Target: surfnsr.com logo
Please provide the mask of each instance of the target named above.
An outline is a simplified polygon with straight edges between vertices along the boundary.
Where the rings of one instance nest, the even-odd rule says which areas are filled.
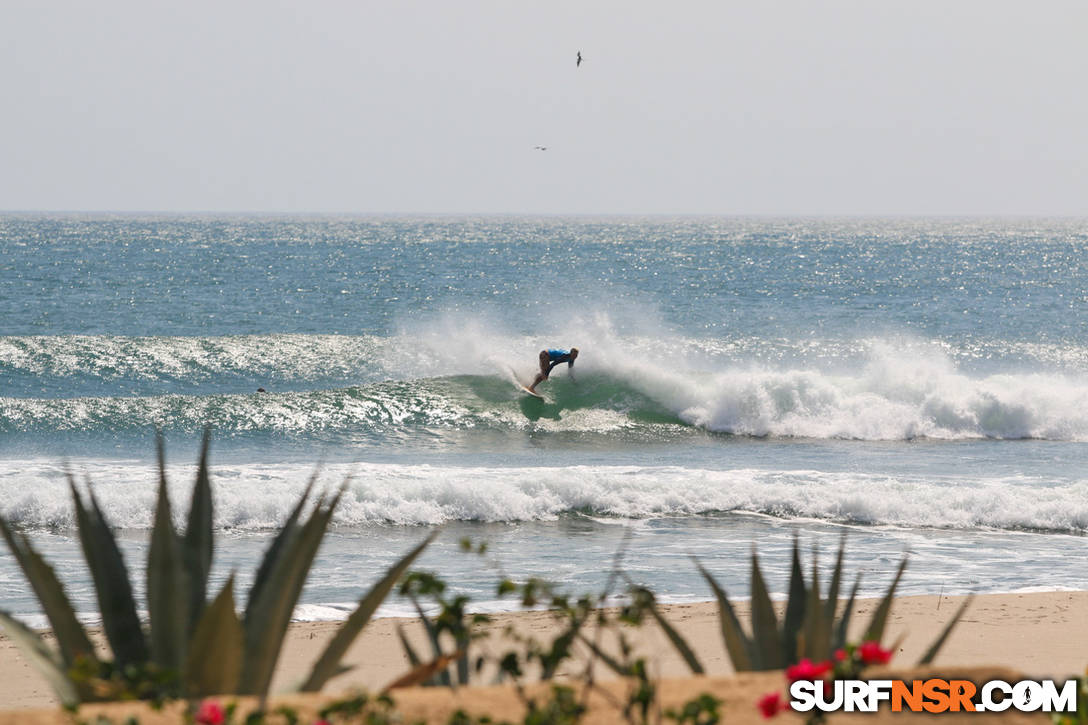
[[[901,681],[895,680],[838,680],[831,682],[820,680],[797,680],[790,684],[790,708],[799,712],[809,712],[815,709],[824,712],[876,712],[884,705],[894,712],[908,711],[917,713],[972,712],[1001,712],[1012,709],[1024,712],[1071,713],[1077,710],[1077,679],[1059,683],[1053,680],[1024,680],[1012,683],[994,679],[979,685],[967,680],[930,678],[926,680]]]

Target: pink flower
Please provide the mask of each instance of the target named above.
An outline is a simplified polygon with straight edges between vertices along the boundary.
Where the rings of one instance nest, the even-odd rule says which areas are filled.
[[[832,669],[832,663],[829,661],[818,663],[814,663],[807,658],[803,658],[800,662],[786,669],[786,677],[791,682],[800,680],[811,681],[822,679],[824,675]]]
[[[225,720],[225,712],[222,706],[217,702],[210,700],[206,700],[201,703],[195,716],[195,722],[204,725],[222,725]]]
[[[838,662],[844,662],[847,658],[847,654],[845,650],[841,648],[835,650],[834,655],[834,660]]]
[[[885,664],[889,662],[893,654],[891,650],[886,650],[882,649],[877,641],[868,641],[863,643],[858,647],[857,651],[863,663],[868,664]]]
[[[772,692],[763,696],[757,703],[758,708],[762,711],[763,717],[768,719],[777,715],[778,713],[788,709],[788,705],[780,692]]]

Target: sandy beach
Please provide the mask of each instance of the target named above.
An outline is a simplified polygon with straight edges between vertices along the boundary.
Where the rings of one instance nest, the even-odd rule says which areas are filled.
[[[1065,677],[1084,672],[1088,659],[1088,591],[982,595],[977,597],[935,664],[946,667],[1003,666],[1032,677]],[[350,649],[345,661],[354,668],[330,682],[325,692],[379,689],[406,671],[409,665],[396,636],[396,626],[403,625],[412,641],[425,651],[424,634],[418,620],[388,618],[372,622]],[[896,667],[912,667],[962,601],[962,597],[912,596],[899,598],[893,610],[886,642],[903,641],[892,663]],[[716,608],[711,602],[665,606],[666,616],[693,645],[711,677],[731,674],[732,670],[721,643]],[[56,703],[47,685],[22,657],[10,640],[0,638],[0,710],[11,710],[46,707]],[[282,692],[297,683],[338,625],[334,622],[292,624],[273,688]],[[503,633],[510,624],[520,633],[546,639],[558,628],[548,612],[496,614],[480,646],[495,654],[511,646]],[[639,647],[648,657],[656,677],[673,678],[688,674],[685,667],[658,628],[648,624],[637,639]],[[879,600],[864,600],[856,603],[854,625],[857,637]],[[478,684],[492,684],[486,672]],[[745,619],[746,610],[738,612]]]

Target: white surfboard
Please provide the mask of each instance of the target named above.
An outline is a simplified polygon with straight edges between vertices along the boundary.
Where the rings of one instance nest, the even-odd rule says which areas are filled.
[[[542,400],[546,400],[544,396],[531,390],[527,387],[519,383],[518,386],[523,392],[538,399]]]
[[[511,380],[521,392],[541,400],[546,400],[546,398],[541,394],[531,390],[523,383],[521,378],[513,367],[507,366],[509,371]]]

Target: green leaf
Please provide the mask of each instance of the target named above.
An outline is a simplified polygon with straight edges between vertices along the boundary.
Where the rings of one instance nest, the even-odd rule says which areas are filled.
[[[696,565],[714,592],[718,604],[720,625],[724,644],[736,672],[749,671],[753,670],[752,645],[741,625],[733,607],[724,591],[710,574],[697,560]]]
[[[288,541],[299,532],[297,522],[320,472],[320,469],[314,471],[295,507],[273,540],[263,558],[249,592],[247,601],[246,612],[250,611],[255,600],[259,598],[263,591],[271,571],[275,566]]]
[[[246,611],[245,626],[246,651],[239,688],[240,694],[254,694],[262,698],[266,696],[292,613],[332,516],[342,494],[342,489],[326,508],[320,499],[310,517],[296,534],[288,537],[267,576],[264,588]]]
[[[188,575],[189,595],[189,614],[188,633],[193,633],[206,605],[208,579],[213,557],[213,508],[207,459],[210,442],[210,428],[204,428],[198,466],[185,533],[182,543],[182,553]]]
[[[570,624],[564,632],[552,640],[550,650],[541,657],[542,667],[541,680],[547,680],[552,679],[563,660],[569,656],[572,644],[586,622],[586,614],[581,614],[571,618]],[[467,670],[467,652],[466,650],[465,666]],[[462,677],[462,682],[467,682],[467,677]]]
[[[828,597],[825,603],[825,609],[824,613],[825,625],[830,633],[833,629],[838,600],[841,584],[845,545],[845,533],[840,540],[840,544],[837,555],[836,562],[828,592]]]
[[[187,690],[192,697],[236,692],[241,672],[244,644],[243,627],[236,613],[233,589],[234,578],[232,574],[217,597],[204,612],[195,629],[191,640],[185,669]]]
[[[180,671],[185,657],[186,635],[189,624],[189,596],[179,540],[173,526],[171,506],[168,495],[162,437],[160,432],[156,437],[159,463],[159,488],[147,562],[147,598],[150,623],[150,639],[152,660],[160,667]]]
[[[435,626],[426,615],[415,596],[411,596],[410,598],[417,611],[420,619],[425,629],[432,646],[432,649],[436,662],[443,657],[443,652],[439,639],[437,630]],[[453,685],[450,675],[447,669],[441,669],[436,675],[438,684],[449,687]]]
[[[579,633],[578,637],[592,652],[620,677],[629,677],[632,673],[630,667],[624,665],[601,649],[596,643]]]
[[[767,587],[760,571],[757,555],[753,547],[751,571],[751,609],[754,651],[756,655],[755,670],[769,670],[780,669],[786,665],[782,660],[782,646],[776,617]]]
[[[967,596],[959,608],[943,629],[937,639],[932,643],[918,663],[921,666],[931,664],[942,647],[953,629],[960,620],[973,600],[974,595],[972,594]]]
[[[92,490],[89,494],[91,507],[86,509],[73,481],[69,476],[69,482],[75,505],[78,528],[82,549],[93,579],[105,632],[117,664],[122,667],[132,664],[141,664],[148,661],[147,643],[139,621],[126,566],[113,534],[106,522]]]
[[[0,611],[0,626],[17,645],[30,662],[45,677],[64,706],[71,707],[78,705],[81,699],[75,685],[68,677],[61,664],[54,655],[42,642],[38,634],[31,630],[4,611]]]
[[[404,649],[409,660],[411,671],[416,671],[423,665],[422,661],[409,642],[405,633],[402,625],[398,624],[397,629],[398,637]],[[441,684],[440,678],[434,677],[424,681],[419,685],[426,687],[431,686],[437,686]]]
[[[831,627],[827,625],[824,615],[824,608],[820,599],[820,590],[817,555],[814,550],[813,559],[812,578],[808,593],[804,622],[804,650],[797,653],[801,656],[805,656],[815,661],[820,661],[830,657]]]
[[[460,654],[457,658],[455,664],[455,669],[460,684],[465,685],[469,684],[470,676],[469,654],[468,650],[470,643],[470,638],[466,635],[462,635],[455,638],[455,644]],[[553,647],[562,643],[562,636],[553,643]]]
[[[893,580],[880,604],[871,619],[867,630],[862,641],[881,641],[894,598],[895,591],[909,560],[905,556],[899,566]]]
[[[657,606],[654,596],[649,590],[642,590],[647,598],[648,607],[650,612],[668,638],[694,674],[704,675],[705,671],[694,652],[686,641],[672,626],[664,617]]]
[[[407,656],[412,669],[418,668],[423,663],[410,644],[405,633],[402,625],[398,623],[396,628],[398,636]]]
[[[798,636],[805,621],[806,607],[806,588],[799,556],[799,539],[794,535],[792,554],[791,571],[787,603],[782,624],[782,656],[784,664],[798,661]]]
[[[57,578],[53,569],[35,550],[26,536],[15,534],[5,519],[0,516],[0,530],[15,558],[31,585],[42,608],[49,620],[53,632],[56,637],[64,665],[71,668],[77,657],[82,656],[97,662],[93,646],[78,619],[62,585]]]
[[[855,599],[860,586],[861,578],[860,572],[856,578],[844,608],[843,613],[835,632],[835,636],[833,642],[833,649],[839,649],[845,647],[847,641],[849,624],[852,616]]]
[[[375,612],[407,569],[440,532],[436,530],[390,568],[382,579],[377,582],[363,598],[344,624],[340,627],[315,664],[309,676],[300,689],[305,692],[317,692],[337,670],[339,664],[353,641],[368,623]]]

